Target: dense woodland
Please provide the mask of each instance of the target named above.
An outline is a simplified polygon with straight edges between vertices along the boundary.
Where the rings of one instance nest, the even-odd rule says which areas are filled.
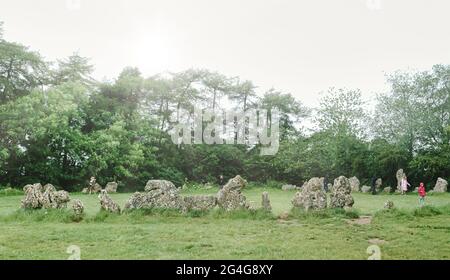
[[[112,81],[97,81],[92,78],[94,67],[89,60],[76,53],[67,58],[51,62],[47,61],[38,53],[20,43],[10,42],[3,38],[0,26],[0,186],[20,187],[28,183],[51,183],[69,191],[80,190],[93,175],[101,185],[113,180],[119,182],[121,189],[131,191],[143,188],[147,180],[153,178],[170,180],[180,187],[185,181],[218,183],[221,174],[225,180],[238,174],[251,181],[262,183],[289,183],[299,185],[311,177],[326,176],[331,180],[339,175],[356,176],[369,185],[372,177],[381,177],[386,185],[395,185],[395,174],[398,168],[405,168],[409,180],[415,188],[421,180],[430,188],[438,177],[450,178],[450,65],[436,65],[427,71],[390,73],[386,78],[391,90],[378,93],[375,106],[365,103],[358,89],[324,89],[319,108],[308,108],[290,94],[273,89],[262,90],[251,82],[202,69],[191,69],[181,72],[144,77],[137,68],[126,68]],[[259,146],[231,145],[174,145],[169,134],[181,110],[191,111],[195,108],[207,108],[218,110],[231,107],[243,110],[251,108],[277,109],[281,112],[280,129],[280,150],[275,156],[260,156]]]

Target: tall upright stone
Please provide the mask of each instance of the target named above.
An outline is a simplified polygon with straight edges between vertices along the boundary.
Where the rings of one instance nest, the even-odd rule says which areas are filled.
[[[343,176],[341,176],[336,179],[335,178],[334,184],[331,190],[330,197],[330,207],[333,208],[337,208],[352,207],[354,203],[354,199],[351,195],[351,191],[352,191],[349,179]]]
[[[112,200],[106,191],[107,190],[102,190],[98,197],[100,201],[101,209],[112,213],[119,213],[121,212],[120,207],[116,202]]]
[[[351,177],[349,180],[352,192],[360,192],[360,182],[358,178],[354,176],[355,177]]]
[[[316,178],[311,178],[308,182],[303,185],[301,191],[297,192],[291,202],[295,208],[302,208],[306,210],[310,210],[323,209],[327,207],[327,199],[326,194],[323,188],[323,185],[320,178],[314,177]]]
[[[439,192],[444,193],[442,192],[447,192],[448,188],[448,183],[445,179],[441,178],[438,178],[436,182],[435,186],[433,190],[435,192]]]
[[[272,209],[270,201],[268,192],[263,192],[262,195],[262,208],[266,210],[271,211]]]
[[[241,192],[243,188],[247,185],[247,181],[242,178],[241,176],[237,175],[237,176],[229,180],[227,184],[218,192],[217,197],[217,202],[219,207],[227,211],[230,211],[240,209],[247,209],[251,206],[247,203],[246,198]]]

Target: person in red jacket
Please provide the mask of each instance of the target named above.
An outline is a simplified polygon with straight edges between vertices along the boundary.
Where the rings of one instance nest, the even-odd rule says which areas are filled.
[[[425,202],[426,191],[423,183],[421,181],[419,188],[418,187],[419,200],[419,204],[421,208],[424,204]]]

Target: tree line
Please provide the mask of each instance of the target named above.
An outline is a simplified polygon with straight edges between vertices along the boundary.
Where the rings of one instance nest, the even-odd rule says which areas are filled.
[[[395,186],[395,174],[398,168],[404,168],[414,186],[423,180],[430,188],[438,177],[450,178],[450,65],[436,65],[428,71],[395,72],[385,77],[391,90],[377,94],[375,107],[366,104],[359,89],[331,88],[322,96],[319,107],[310,109],[290,94],[273,89],[262,91],[251,82],[204,69],[189,69],[185,71],[144,77],[137,68],[127,67],[112,81],[96,81],[92,76],[94,68],[90,61],[76,53],[67,58],[51,62],[47,61],[38,53],[19,43],[10,42],[3,38],[0,24],[0,185],[17,187],[36,182],[51,183],[70,191],[81,189],[92,175],[102,184],[112,181],[119,182],[123,190],[141,189],[149,178],[169,179],[179,186],[188,181],[218,183],[222,175],[226,180],[239,174],[249,180],[263,183],[273,181],[300,185],[311,177],[357,176],[364,183],[368,183],[373,177],[382,178],[386,185]],[[272,156],[260,156],[260,146],[232,145],[175,145],[171,140],[170,133],[174,126],[174,121],[183,118],[181,111],[192,112],[196,107],[218,111],[229,107],[244,110],[255,108],[280,111],[280,151]]]

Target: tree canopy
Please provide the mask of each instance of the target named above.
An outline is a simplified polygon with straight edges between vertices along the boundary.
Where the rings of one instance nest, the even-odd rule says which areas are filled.
[[[239,174],[253,181],[264,182],[272,180],[299,185],[311,177],[326,176],[331,180],[340,175],[357,176],[366,184],[375,175],[393,186],[397,169],[404,168],[413,184],[423,181],[430,187],[438,177],[450,177],[450,65],[436,65],[428,71],[414,72],[396,72],[386,77],[391,90],[378,94],[374,110],[369,110],[359,89],[329,89],[322,98],[318,108],[308,108],[295,98],[293,94],[272,89],[262,90],[252,82],[203,69],[191,69],[175,73],[144,77],[138,68],[127,67],[112,82],[97,82],[92,76],[94,67],[89,60],[77,53],[52,63],[44,60],[40,54],[20,44],[4,40],[2,26],[0,22],[0,184],[17,187],[36,182],[51,183],[68,190],[77,190],[84,186],[92,175],[102,184],[115,180],[128,190],[136,190],[142,187],[148,179],[157,178],[170,180],[179,185],[188,180],[203,182],[217,182],[222,175],[226,179]],[[280,147],[277,155],[260,156],[261,145],[176,145],[171,140],[170,133],[177,121],[193,120],[193,108],[218,110],[225,109],[244,110],[256,108],[280,111]]]

